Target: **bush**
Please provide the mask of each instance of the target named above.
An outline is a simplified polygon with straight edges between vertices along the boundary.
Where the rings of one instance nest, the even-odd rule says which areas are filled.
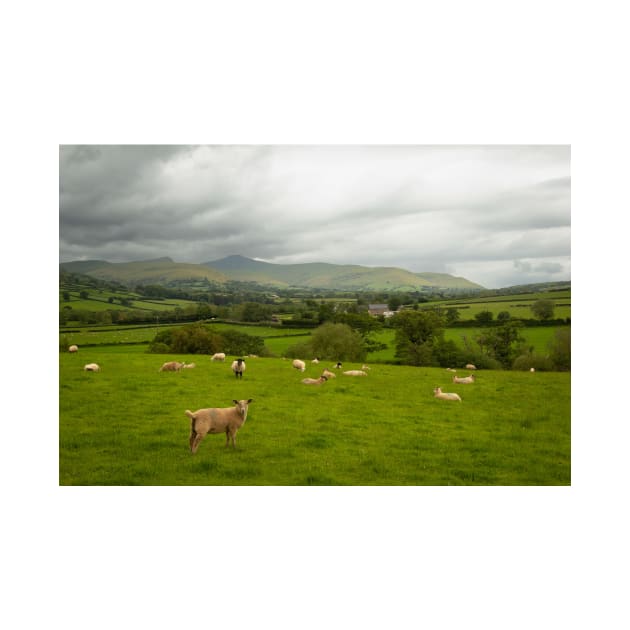
[[[549,343],[550,354],[550,358],[556,370],[561,371],[570,371],[571,367],[571,331],[569,327],[556,330],[554,339]]]
[[[512,365],[512,369],[516,370],[529,371],[532,367],[537,371],[553,371],[553,363],[549,357],[531,352],[533,353],[527,353],[520,356],[515,359]]]
[[[310,344],[314,355],[323,359],[337,361],[364,361],[367,354],[361,335],[350,328],[347,324],[333,323],[325,323],[317,328],[313,333]]]

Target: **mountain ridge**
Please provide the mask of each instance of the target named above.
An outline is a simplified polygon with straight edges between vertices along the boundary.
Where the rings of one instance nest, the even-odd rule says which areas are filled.
[[[122,263],[111,263],[107,261],[73,261],[60,264],[60,269],[82,273],[106,280],[113,280],[127,284],[166,284],[203,281],[211,283],[224,284],[230,281],[250,282],[266,286],[281,288],[300,288],[354,291],[414,291],[448,289],[481,290],[486,288],[465,278],[434,272],[417,273],[395,267],[370,267],[359,265],[341,265],[320,262],[288,264],[280,264],[260,261],[237,254],[199,264],[191,263],[178,263],[167,257],[155,259]]]

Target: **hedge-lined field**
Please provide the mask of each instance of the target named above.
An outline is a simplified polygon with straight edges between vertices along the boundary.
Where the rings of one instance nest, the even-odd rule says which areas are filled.
[[[309,365],[303,375],[281,359],[248,359],[245,377],[238,382],[230,372],[229,363],[214,363],[206,356],[173,357],[147,354],[113,347],[84,349],[77,354],[60,353],[59,477],[60,485],[459,485],[570,485],[570,373],[478,371],[476,384],[454,386],[445,369],[374,365],[368,377],[336,377],[320,387],[301,385],[301,378],[319,375],[322,366]],[[225,436],[208,435],[195,456],[188,449],[189,421],[183,412],[209,406],[229,406],[233,398],[253,398],[248,418],[237,438],[237,450],[225,449]],[[161,363],[172,358],[193,360],[198,367],[178,373],[158,372]],[[436,385],[461,393],[462,403],[435,400],[431,391]],[[100,373],[83,372],[83,364],[94,361],[103,367]]]

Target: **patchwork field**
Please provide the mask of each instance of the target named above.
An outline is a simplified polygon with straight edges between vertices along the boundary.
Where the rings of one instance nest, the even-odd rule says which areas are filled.
[[[306,376],[318,376],[322,367],[309,364],[303,375],[281,359],[248,359],[244,380],[236,381],[227,363],[212,363],[208,357],[151,355],[126,347],[108,346],[80,349],[79,354],[60,353],[59,444],[59,484],[68,485],[568,485],[571,481],[570,373],[529,373],[505,371],[479,371],[475,385],[452,385],[449,373],[439,368],[418,368],[375,364],[367,377],[338,377],[319,387],[299,383]],[[230,406],[233,399],[253,398],[247,421],[237,436],[237,449],[225,449],[225,436],[211,434],[203,440],[197,454],[191,455],[188,448],[189,422],[183,411],[214,406]],[[197,368],[176,373],[158,372],[161,363],[174,358],[195,361]],[[435,400],[431,392],[436,385],[461,394],[462,403]],[[103,367],[100,373],[83,372],[83,364],[94,361]]]

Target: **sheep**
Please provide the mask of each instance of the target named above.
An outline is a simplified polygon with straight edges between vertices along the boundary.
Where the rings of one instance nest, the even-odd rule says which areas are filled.
[[[447,371],[455,373],[456,371],[456,369],[450,368],[446,368],[446,372]]]
[[[366,372],[362,370],[351,370],[347,371],[342,372],[344,375],[353,376],[367,376]]]
[[[86,371],[89,371],[96,372],[100,371],[100,367],[98,364],[94,363],[90,363],[85,365],[83,369]]]
[[[533,367],[531,367],[530,370],[530,372],[533,372],[531,373],[535,372],[535,368]]]
[[[294,359],[292,363],[292,367],[299,370],[304,373],[306,366],[306,365],[304,361],[298,359]]]
[[[456,393],[452,393],[442,392],[440,387],[436,387],[434,390],[434,397],[443,400],[452,400],[461,402],[461,397]]]
[[[341,369],[342,365],[342,363],[341,362],[337,362],[335,366],[333,367],[336,369]]]
[[[241,428],[246,419],[249,405],[253,399],[246,400],[233,400],[235,406],[226,408],[210,408],[200,409],[194,412],[186,410],[185,414],[191,419],[191,428],[189,442],[191,453],[196,453],[200,442],[208,433],[226,433],[226,448],[231,440],[233,448],[235,448],[235,439],[237,431]]]
[[[159,370],[159,372],[166,371],[180,371],[182,368],[184,364],[180,362],[175,361],[171,361],[163,364]]]
[[[371,369],[368,365],[364,364],[363,364],[361,368],[361,370],[369,371]]]
[[[336,378],[336,374],[332,372],[325,368],[322,374],[322,375],[329,379],[334,378]]]
[[[466,384],[474,383],[476,378],[472,374],[467,377],[461,377],[453,376],[453,380],[452,378],[453,383]]]
[[[78,351],[78,346],[76,345],[72,345],[68,347],[68,352],[73,353],[79,352]]]
[[[320,363],[319,362],[319,360],[317,357],[315,358],[311,361],[311,363],[316,364]]]
[[[470,370],[475,370],[477,369],[475,365],[470,363],[469,363],[465,365],[465,369]]]
[[[194,362],[189,364],[184,363],[183,362],[182,369],[191,369],[196,367],[196,365]]]
[[[234,373],[236,378],[241,378],[242,380],[243,373],[246,369],[246,364],[242,358],[238,358],[231,363],[231,368]]]
[[[320,385],[324,383],[328,380],[326,376],[322,374],[319,378],[315,379],[311,378],[306,378],[301,381],[303,384]]]
[[[211,358],[212,361],[221,361],[221,362],[225,361],[226,356],[225,353],[215,353]]]

